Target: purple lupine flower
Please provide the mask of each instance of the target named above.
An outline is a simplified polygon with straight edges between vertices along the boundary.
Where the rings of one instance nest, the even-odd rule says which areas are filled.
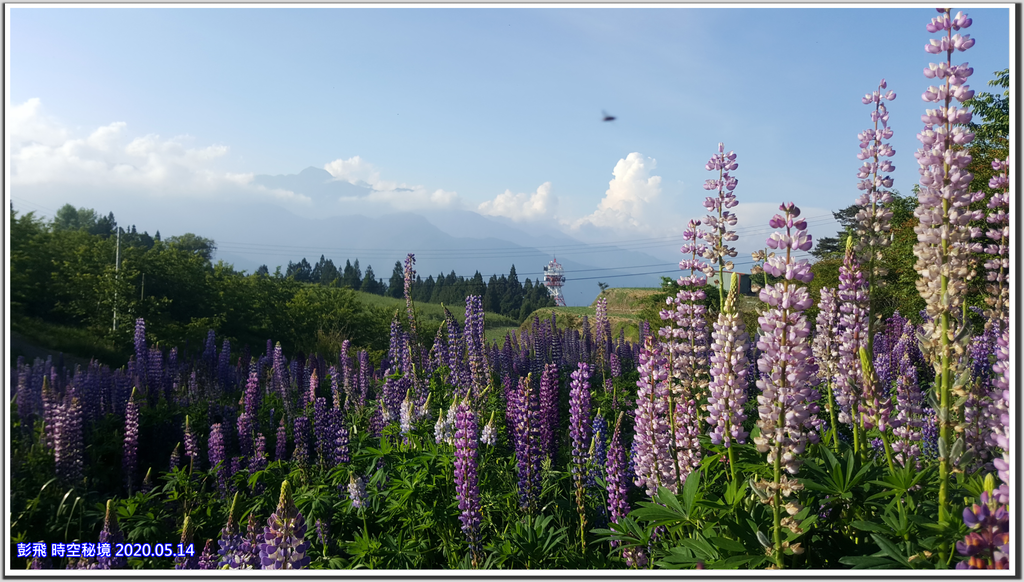
[[[739,239],[736,232],[727,228],[736,226],[737,221],[736,214],[726,209],[735,207],[738,203],[733,192],[739,182],[729,172],[738,168],[734,151],[724,152],[724,143],[719,143],[717,154],[713,155],[705,167],[709,171],[719,171],[718,179],[710,179],[705,182],[704,189],[710,191],[717,190],[717,197],[707,197],[704,202],[704,206],[708,211],[717,214],[710,214],[705,217],[704,221],[709,230],[703,235],[708,244],[703,256],[713,264],[717,264],[720,283],[720,294],[724,292],[724,272],[733,270],[734,266],[732,261],[726,259],[737,256],[736,249],[725,244]],[[720,301],[724,305],[724,297]]]
[[[795,279],[809,284],[813,277],[806,260],[794,261],[791,255],[795,251],[808,251],[813,243],[806,231],[806,221],[799,219],[800,210],[790,202],[779,207],[786,217],[776,214],[769,223],[772,228],[786,228],[785,232],[773,232],[767,242],[769,247],[785,252],[785,257],[774,257],[766,263],[765,269],[771,274],[784,280],[761,290],[760,299],[769,305],[759,320],[763,334],[757,343],[762,354],[757,363],[763,377],[756,383],[763,393],[758,398],[760,436],[753,439],[759,452],[768,452],[768,463],[779,463],[789,474],[796,474],[801,462],[798,457],[804,450],[808,442],[818,442],[814,420],[818,412],[818,393],[812,388],[813,376],[817,372],[808,341],[809,327],[804,311],[812,304],[807,288],[789,283]]]
[[[988,414],[990,425],[990,444],[1002,450],[1002,458],[997,457],[993,462],[1004,489],[1009,485],[1010,426],[1009,409],[1010,394],[1009,389],[1009,327],[1003,327],[1001,332],[997,338],[995,352],[996,361],[993,367],[994,376],[993,387],[990,399],[992,403]],[[1005,505],[1010,503],[1008,499],[999,501]]]
[[[964,523],[972,530],[963,541],[956,542],[956,549],[961,555],[970,557],[967,561],[956,564],[956,569],[1009,569],[1010,552],[1009,547],[1009,513],[1006,506],[999,504],[989,491],[983,491],[980,497],[980,503],[964,509],[963,514]]]
[[[60,413],[60,419],[56,426],[55,445],[54,453],[56,474],[63,483],[70,484],[79,482],[83,477],[83,442],[82,409],[80,401],[73,386],[69,386]]]
[[[350,462],[349,445],[349,431],[344,427],[342,411],[332,409],[329,413],[329,423],[333,430],[332,434],[334,439],[333,461],[337,465]]]
[[[608,450],[606,462],[606,479],[608,494],[608,511],[611,522],[617,522],[629,513],[629,508],[627,499],[629,478],[626,462],[626,453],[622,443],[621,428],[624,412],[619,413]]]
[[[262,533],[254,513],[250,513],[248,518],[246,534],[242,539],[238,556],[239,569],[259,569],[261,565],[261,561],[259,553],[259,545],[262,540]]]
[[[172,451],[169,462],[169,469],[172,473],[180,466],[181,460],[181,442],[178,442],[175,447]]]
[[[217,561],[216,554],[214,550],[214,543],[212,539],[208,539],[200,556],[197,569],[206,570],[217,569]]]
[[[406,258],[403,272],[404,278],[404,295],[406,302],[407,314],[410,324],[411,336],[416,337],[415,315],[412,302],[411,293],[411,287],[416,278],[416,272],[413,267],[415,264],[415,257],[413,253],[409,253]]]
[[[478,429],[476,417],[466,399],[459,401],[456,414],[455,454],[454,477],[460,514],[461,528],[467,539],[471,554],[473,568],[480,567],[481,542],[480,537],[481,507],[477,468],[477,451]]]
[[[543,453],[540,435],[539,397],[533,388],[529,376],[520,378],[516,388],[510,391],[508,403],[509,414],[507,416],[512,429],[519,479],[520,505],[523,510],[532,515],[536,511],[541,482],[540,465]]]
[[[242,553],[242,545],[243,537],[235,521],[235,514],[239,495],[236,491],[229,511],[227,523],[220,533],[219,542],[219,552],[220,558],[218,564],[219,568],[237,569],[245,567],[245,557]]]
[[[135,399],[136,392],[133,388],[126,407],[122,467],[122,473],[126,488],[130,495],[134,485],[137,462],[139,431],[139,406]]]
[[[967,289],[968,274],[973,270],[973,252],[981,251],[981,245],[969,243],[980,234],[980,229],[970,227],[970,221],[982,219],[982,212],[969,210],[969,205],[975,200],[968,189],[973,175],[967,170],[971,159],[970,150],[961,146],[971,142],[974,136],[965,126],[972,121],[971,111],[957,107],[953,101],[962,103],[975,95],[966,83],[973,70],[967,64],[953,65],[951,56],[955,50],[964,51],[974,45],[974,38],[954,32],[969,27],[971,20],[959,14],[951,20],[949,9],[941,9],[942,14],[928,26],[930,32],[945,30],[945,38],[931,40],[925,48],[929,54],[946,53],[945,63],[931,64],[924,71],[926,78],[945,79],[942,86],[929,88],[922,96],[923,100],[939,104],[937,109],[928,110],[922,117],[925,127],[917,136],[923,147],[915,153],[921,175],[917,206],[914,213],[918,220],[915,230],[918,240],[914,248],[917,261],[915,268],[920,276],[916,285],[925,302],[929,319],[924,322],[922,349],[934,360],[948,348],[945,333],[957,334],[957,330],[951,314],[960,311]],[[948,438],[944,427],[943,438]]]
[[[268,519],[263,536],[264,542],[259,544],[259,553],[262,569],[307,569],[310,559],[307,554],[310,543],[304,540],[306,532],[306,524],[304,518],[293,502],[288,481],[283,481],[281,488],[280,499],[276,510]]]
[[[840,408],[839,421],[852,426],[855,431],[867,420],[860,417],[863,406],[863,376],[859,356],[859,348],[868,346],[868,334],[869,302],[867,281],[853,252],[852,237],[847,240],[845,258],[840,270],[838,298],[840,302],[840,331],[838,335],[840,358],[835,379],[836,399]]]
[[[227,488],[227,475],[228,471],[224,437],[221,423],[214,423],[210,429],[210,434],[208,442],[208,458],[211,469],[216,469],[218,487],[223,493]],[[216,466],[220,463],[220,467]]]
[[[219,354],[217,366],[217,378],[221,385],[225,390],[232,389],[231,382],[231,373],[232,369],[230,363],[230,352],[231,348],[230,341],[226,337],[223,341],[221,350]]]
[[[198,437],[191,428],[189,416],[186,415],[184,432],[185,454],[189,457],[191,466],[193,470],[201,470],[201,461],[199,455]]]
[[[278,428],[276,437],[275,460],[280,461],[286,460],[287,452],[287,441],[285,421],[283,417],[282,417]]]
[[[889,246],[892,212],[886,206],[891,200],[891,192],[887,189],[892,187],[893,179],[885,173],[894,171],[895,167],[889,159],[897,153],[885,140],[892,138],[893,130],[888,125],[889,113],[883,101],[895,100],[896,94],[890,90],[886,92],[887,82],[882,78],[877,90],[861,99],[862,103],[876,106],[871,115],[874,126],[857,135],[861,150],[857,157],[864,162],[858,172],[859,183],[857,188],[863,192],[855,202],[861,208],[856,215],[857,255],[868,270],[869,287],[873,287],[875,279],[885,274],[879,261],[875,262],[881,250]]]
[[[268,463],[266,451],[266,441],[263,433],[256,433],[254,440],[254,451],[249,463],[249,473],[254,474],[265,469]]]
[[[600,409],[595,415],[593,420],[592,427],[593,443],[589,461],[591,468],[588,473],[586,487],[591,488],[596,486],[596,480],[598,476],[604,476],[604,470],[606,462],[608,433],[608,424],[606,419],[602,415]]]
[[[277,342],[274,347],[272,359],[272,372],[271,376],[272,388],[275,393],[280,395],[286,404],[290,402],[287,396],[287,382],[285,377],[287,374],[287,367],[280,342]]]
[[[362,350],[358,353],[359,364],[358,381],[359,397],[356,404],[360,408],[365,405],[367,394],[369,387],[369,377],[371,373],[368,351]]]
[[[711,266],[699,258],[711,254],[707,246],[698,242],[702,236],[700,229],[700,221],[690,220],[683,234],[684,244],[681,248],[683,255],[690,254],[690,259],[683,259],[679,264],[681,269],[690,271],[690,276],[681,276],[677,282],[681,288],[675,296],[666,299],[667,309],[660,311],[659,316],[669,324],[658,330],[658,335],[664,339],[664,346],[672,366],[671,375],[675,382],[671,386],[674,394],[686,398],[695,397],[705,384],[709,373],[708,352],[709,337],[706,322],[705,293],[703,289],[707,282],[705,275],[711,271]]]
[[[184,569],[198,569],[199,559],[202,553],[194,551],[193,537],[194,533],[194,526],[189,515],[185,515],[180,542],[183,549],[193,549],[193,554],[189,556],[187,552],[183,555],[175,558],[174,563],[174,568],[179,570]]]
[[[260,402],[259,385],[259,377],[256,369],[254,365],[250,365],[249,374],[245,389],[244,400],[244,410],[252,419],[257,414]]]
[[[542,449],[547,457],[553,459],[557,451],[558,437],[555,428],[559,426],[559,400],[558,396],[559,378],[558,367],[554,364],[546,364],[541,375],[539,392],[540,434]]]
[[[104,521],[104,525],[99,535],[98,540],[100,544],[109,543],[112,550],[109,556],[97,556],[97,565],[98,569],[124,569],[128,567],[127,559],[123,556],[117,556],[114,550],[118,544],[123,544],[125,540],[124,536],[119,527],[113,500],[108,500],[106,504],[106,511]]]
[[[963,408],[962,426],[965,452],[969,451],[973,453],[973,462],[968,466],[961,466],[965,471],[974,472],[991,460],[993,452],[987,442],[991,437],[989,412],[993,387],[993,374],[992,357],[995,353],[996,341],[996,326],[989,326],[981,335],[973,337],[967,350],[968,358],[971,363],[971,379],[965,388],[967,392]]]
[[[921,455],[921,443],[923,436],[923,427],[925,423],[923,416],[923,406],[924,398],[917,377],[917,369],[912,365],[909,353],[904,353],[899,365],[899,370],[896,381],[896,403],[895,407],[896,415],[894,422],[892,450],[896,461],[904,466]]]
[[[352,507],[358,509],[364,507],[366,500],[365,481],[360,477],[358,478],[351,474],[348,486],[348,492]]]
[[[336,427],[329,418],[328,414],[331,409],[328,408],[326,397],[317,397],[314,402],[313,428],[316,456],[319,462],[325,464],[329,464],[333,456],[336,436]]]
[[[579,504],[582,500],[582,490],[587,454],[591,438],[590,399],[590,390],[589,383],[591,371],[589,365],[581,361],[571,375],[569,404],[570,410],[570,439],[572,446],[572,465],[571,470],[577,493],[577,500]]]
[[[34,556],[30,562],[28,569],[34,570],[41,569],[53,569],[53,566],[51,558],[45,557]],[[38,542],[41,543],[46,543],[44,542]]]
[[[32,416],[31,412],[32,400],[31,392],[29,388],[29,370],[27,366],[22,365],[16,367],[17,373],[17,385],[16,400],[18,417],[21,424],[21,431],[25,437],[31,434],[32,426]],[[48,380],[44,375],[44,383]]]
[[[674,488],[678,481],[671,449],[672,436],[668,427],[669,406],[668,365],[663,346],[648,336],[640,355],[638,387],[636,400],[634,450],[636,485],[646,488],[647,495],[654,496],[660,486]]]
[[[145,364],[148,353],[145,335],[145,323],[143,318],[137,318],[135,326],[134,341],[136,366],[135,369],[141,378],[135,379],[137,385],[144,385],[145,379],[144,375],[146,368]]]
[[[471,295],[466,297],[466,317],[464,329],[469,371],[472,384],[472,395],[477,398],[487,385],[487,379],[489,375],[485,356],[484,319],[481,296]]]
[[[838,374],[838,368],[840,359],[839,343],[840,312],[836,302],[836,290],[828,287],[820,288],[819,311],[816,321],[815,332],[812,342],[812,353],[818,366],[818,379],[825,382],[829,397],[827,402],[830,416],[830,426],[834,426],[836,422],[836,394],[833,383]]]
[[[724,308],[719,315],[712,334],[710,395],[707,407],[708,413],[707,422],[713,426],[710,435],[712,443],[729,448],[733,441],[743,444],[748,433],[742,429],[745,419],[744,406],[747,400],[747,383],[748,363],[746,357],[748,338],[742,319],[735,306],[737,291],[739,286],[737,274],[733,274],[731,286]]]
[[[616,378],[621,377],[622,374],[620,360],[619,356],[614,352],[609,355],[611,374],[612,378]]]
[[[301,416],[294,419],[294,431],[293,435],[294,443],[294,448],[292,454],[292,461],[300,467],[307,467],[310,459],[310,450],[309,452],[311,428],[308,417]]]
[[[595,359],[594,364],[602,370],[607,369],[610,365],[609,359],[611,343],[611,326],[607,314],[607,298],[603,296],[598,298],[595,313],[594,327]]]
[[[987,207],[990,211],[985,219],[990,226],[984,236],[992,242],[984,247],[984,252],[994,257],[985,262],[987,289],[988,295],[985,300],[989,307],[987,314],[990,326],[996,326],[999,330],[1009,325],[1009,288],[1008,281],[1009,263],[1008,256],[1010,195],[1008,174],[1009,170],[1009,159],[992,161],[992,168],[1000,173],[990,179],[989,187],[998,191],[992,195]]]

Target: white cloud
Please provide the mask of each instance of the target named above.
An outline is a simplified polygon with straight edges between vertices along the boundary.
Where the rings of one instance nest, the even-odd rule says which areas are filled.
[[[347,205],[354,202],[367,203],[379,203],[388,205],[397,210],[412,210],[430,208],[458,208],[462,206],[462,200],[456,192],[439,189],[432,190],[422,185],[412,185],[381,179],[380,172],[374,165],[364,160],[359,155],[348,159],[338,159],[324,165],[324,169],[330,173],[335,179],[345,181],[357,185],[369,185],[372,189],[368,195],[360,197],[341,197],[339,202]]]
[[[220,196],[259,196],[308,204],[310,198],[287,191],[271,190],[251,184],[252,175],[227,173],[217,168],[217,164],[229,151],[228,146],[191,147],[189,135],[166,138],[153,134],[130,138],[126,122],[114,122],[98,128],[85,138],[77,137],[51,117],[44,114],[41,101],[35,98],[13,108],[8,136],[11,144],[11,187],[32,186],[34,191],[67,189],[68,185],[80,188],[138,197],[155,196],[193,197]]]
[[[661,177],[650,174],[656,166],[656,160],[644,156],[637,151],[618,161],[613,171],[614,178],[609,182],[609,187],[594,213],[577,220],[571,226],[575,230],[587,225],[623,230],[634,230],[647,229],[664,221],[655,208],[659,201],[661,190]]]
[[[550,217],[557,205],[558,199],[551,192],[551,182],[545,182],[539,186],[535,192],[531,194],[522,193],[514,194],[508,190],[491,200],[481,203],[478,207],[478,212],[485,215],[498,216],[504,216],[516,221],[532,220]]]

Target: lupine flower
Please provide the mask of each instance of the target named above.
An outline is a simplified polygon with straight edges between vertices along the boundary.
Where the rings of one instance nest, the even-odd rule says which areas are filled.
[[[607,316],[607,297],[602,296],[598,298],[596,308],[594,326],[595,331],[594,338],[596,356],[594,362],[601,370],[605,370],[610,364],[608,358],[609,358],[611,342],[611,326]]]
[[[988,491],[983,491],[980,498],[981,503],[964,509],[963,514],[964,523],[973,531],[967,535],[963,541],[957,542],[956,549],[962,556],[969,556],[968,560],[957,564],[956,569],[1009,569],[1009,513],[1006,506],[998,504]]]
[[[739,286],[737,274],[733,274],[732,284],[723,310],[719,315],[712,334],[713,342],[711,350],[711,379],[707,422],[713,426],[710,435],[712,443],[729,448],[733,440],[744,444],[747,434],[742,428],[746,416],[743,411],[747,398],[746,394],[748,365],[746,354],[748,336],[741,318],[735,307],[737,290]]]
[[[622,376],[620,360],[616,352],[609,355],[610,361],[611,374],[614,379]]]
[[[315,528],[318,543],[323,546],[327,546],[330,535],[330,527],[328,523],[318,518],[315,522]]]
[[[127,558],[120,556],[116,556],[113,550],[117,544],[121,544],[125,541],[124,536],[119,527],[116,512],[113,504],[113,500],[108,500],[106,506],[106,510],[103,527],[98,538],[99,543],[109,543],[112,550],[110,556],[97,556],[97,565],[99,569],[123,569],[128,567]]]
[[[136,392],[134,388],[126,406],[125,423],[125,433],[124,437],[122,471],[126,489],[131,493],[135,480],[139,431],[139,408],[135,398]]]
[[[757,345],[763,353],[757,362],[763,377],[756,383],[763,393],[758,398],[760,436],[753,439],[759,452],[768,452],[768,463],[779,462],[788,473],[795,474],[801,463],[799,457],[808,442],[817,442],[818,438],[814,423],[818,410],[818,394],[812,387],[811,379],[817,370],[808,343],[809,325],[803,312],[812,304],[806,288],[793,285],[788,281],[797,280],[809,283],[813,277],[806,260],[793,261],[792,251],[808,251],[812,244],[805,220],[798,219],[800,211],[792,202],[780,206],[786,217],[776,214],[769,223],[772,228],[786,228],[785,232],[774,232],[766,242],[770,248],[786,251],[784,257],[776,257],[766,263],[766,271],[785,280],[761,290],[760,299],[769,305],[759,320],[763,333]]]
[[[608,425],[607,421],[602,415],[599,409],[593,420],[592,429],[593,438],[589,461],[591,469],[588,473],[586,487],[590,488],[596,486],[596,477],[604,475],[604,470],[606,462],[607,451]]]
[[[297,509],[292,499],[288,481],[282,482],[280,498],[276,511],[268,518],[263,537],[265,541],[259,544],[259,553],[262,569],[307,569],[310,559],[307,554],[310,543],[304,540],[306,532],[306,524],[303,516]]]
[[[400,420],[400,434],[404,436],[412,431],[413,413],[414,404],[410,398],[409,392],[407,392],[406,397],[400,405],[400,412],[399,416]]]
[[[536,511],[541,482],[540,465],[543,453],[540,437],[540,424],[539,407],[537,391],[532,389],[532,383],[529,376],[520,378],[516,389],[511,390],[508,402],[508,418],[512,429],[519,479],[520,504],[522,509],[531,515]]]
[[[169,465],[169,470],[172,472],[176,470],[180,465],[181,459],[181,443],[179,442],[172,451],[170,458]]]
[[[239,495],[236,491],[229,511],[227,523],[220,533],[219,544],[220,547],[219,552],[220,557],[218,565],[220,568],[237,569],[244,568],[247,564],[245,563],[246,559],[242,552],[242,545],[243,537],[235,521],[235,514]]]
[[[214,550],[214,543],[212,539],[208,539],[200,556],[197,568],[204,570],[217,569],[217,559]]]
[[[309,450],[311,429],[308,417],[302,416],[294,419],[294,431],[293,435],[294,441],[294,447],[292,455],[292,461],[301,467],[307,466],[310,458],[310,452]]]
[[[649,337],[644,339],[644,347],[640,354],[638,389],[636,399],[634,453],[636,485],[646,488],[647,495],[654,496],[659,486],[674,488],[678,477],[671,451],[671,436],[668,425],[669,397],[667,362],[662,346]]]
[[[250,459],[249,470],[251,474],[264,470],[267,465],[267,457],[265,449],[266,445],[265,438],[262,433],[257,433],[254,442],[254,453]]]
[[[198,438],[193,431],[190,424],[190,419],[186,415],[184,432],[185,454],[189,457],[192,468],[196,470],[201,470],[199,453]]]
[[[707,281],[705,275],[711,271],[711,266],[699,258],[710,253],[707,246],[699,242],[702,236],[700,221],[690,220],[683,234],[684,244],[680,251],[691,256],[679,263],[681,269],[690,271],[690,276],[681,276],[677,282],[681,288],[675,297],[666,298],[667,309],[660,311],[659,316],[670,324],[659,329],[658,333],[664,340],[668,359],[672,367],[670,387],[674,395],[685,398],[694,397],[707,384],[708,368],[707,351],[709,342],[706,321],[705,293],[703,289]],[[641,329],[641,343],[646,335]]]
[[[78,483],[83,477],[83,435],[81,403],[73,387],[69,387],[65,396],[55,437],[55,449],[54,453],[56,474],[64,484]]]
[[[262,539],[262,533],[260,530],[259,524],[254,514],[250,512],[247,524],[247,529],[246,533],[242,539],[238,556],[238,569],[259,569],[261,566],[261,560],[259,554],[259,545]]]
[[[467,400],[459,400],[456,416],[455,455],[454,477],[463,533],[466,535],[470,550],[473,567],[479,566],[481,548],[480,535],[481,508],[477,469],[477,450],[478,430],[476,418]]]
[[[840,320],[839,347],[840,358],[835,379],[836,399],[840,408],[839,421],[851,425],[856,431],[863,421],[859,416],[863,406],[862,381],[863,377],[859,356],[859,348],[868,346],[868,334],[869,302],[867,281],[853,252],[852,237],[848,239],[843,265],[840,268],[839,279]]]
[[[608,510],[611,521],[616,522],[629,513],[629,508],[627,500],[629,476],[627,472],[625,447],[623,447],[621,434],[622,430],[621,426],[624,413],[619,413],[608,450],[606,462],[606,479],[608,495]]]
[[[718,179],[710,179],[705,182],[704,189],[710,191],[717,190],[717,197],[707,197],[703,205],[709,212],[716,213],[707,215],[704,220],[708,230],[704,236],[709,245],[705,250],[704,256],[713,264],[717,264],[720,280],[720,293],[724,291],[724,272],[733,270],[733,262],[726,259],[737,255],[736,249],[725,244],[739,239],[736,232],[728,229],[735,226],[737,222],[736,215],[727,209],[735,207],[738,203],[733,192],[739,181],[728,172],[738,168],[735,152],[724,153],[724,144],[719,143],[717,154],[713,155],[706,165],[707,171],[719,171]]]
[[[197,569],[201,552],[194,552],[192,555],[185,554],[174,559],[175,564],[174,568],[179,570],[184,569]],[[193,539],[193,524],[189,516],[185,515],[180,542],[181,546],[186,549],[191,545],[194,551]]]
[[[494,422],[494,413],[493,410],[488,422],[481,431],[480,440],[484,445],[492,446],[496,443],[497,437]]]
[[[1009,162],[1008,159],[992,161],[992,168],[1000,173],[990,179],[989,187],[997,191],[991,198],[987,206],[989,210],[986,220],[990,227],[984,235],[994,243],[984,246],[984,252],[994,257],[983,264],[987,272],[986,283],[989,325],[997,326],[1001,329],[1008,326],[1009,296],[1008,276],[1009,266],[1008,256],[1009,226],[1009,182],[1008,178]]]
[[[137,318],[135,326],[134,341],[136,365],[136,372],[140,371],[139,376],[136,380],[137,385],[145,383],[146,357],[148,354],[145,335],[145,323],[143,318]]]
[[[456,413],[456,405],[454,401],[445,414],[439,414],[438,420],[435,424],[435,430],[434,435],[436,444],[454,444],[454,437]]]
[[[285,421],[282,416],[277,432],[276,441],[275,460],[280,461],[286,460],[287,451],[286,430]]]
[[[887,91],[887,82],[882,79],[877,90],[862,99],[862,103],[876,106],[871,115],[874,126],[857,135],[861,150],[857,157],[864,162],[858,172],[858,189],[864,192],[855,201],[861,208],[856,215],[856,233],[858,241],[855,250],[861,263],[866,267],[869,287],[873,288],[878,277],[885,275],[879,264],[882,249],[889,246],[892,212],[885,205],[891,201],[891,194],[888,189],[892,186],[894,180],[885,173],[894,171],[895,167],[889,159],[895,155],[895,150],[883,140],[892,138],[893,130],[888,125],[889,114],[883,101],[893,101],[897,95],[892,91]]]
[[[1002,450],[1002,456],[994,459],[993,464],[998,472],[998,476],[1002,484],[996,491],[998,502],[1004,505],[1009,505],[1008,489],[1009,485],[1010,427],[1009,408],[1010,393],[1009,388],[1009,327],[1003,327],[1001,332],[997,338],[995,351],[996,361],[993,366],[994,378],[992,393],[990,397],[991,403],[988,413],[990,432],[990,438],[989,443]]]
[[[590,372],[589,365],[584,362],[579,362],[576,370],[571,373],[570,394],[570,420],[569,424],[572,447],[572,469],[573,479],[579,489],[581,485],[586,461],[586,455],[590,442],[591,433],[590,404],[590,392],[589,388]]]
[[[413,253],[409,253],[405,261],[404,272],[404,296],[406,301],[407,313],[410,325],[411,334],[414,338],[416,336],[415,315],[413,308],[411,296],[411,286],[416,277],[416,272],[413,267],[415,264],[415,258]]]
[[[214,423],[210,429],[210,435],[208,443],[208,457],[211,468],[216,468],[218,487],[222,492],[226,490],[227,475],[228,471],[226,466],[227,460],[225,454],[225,445],[222,431],[222,427],[220,423]],[[220,467],[216,466],[220,463]]]
[[[894,440],[892,446],[895,460],[904,466],[921,455],[921,447],[920,443],[923,437],[922,429],[924,425],[923,410],[923,397],[917,377],[917,371],[911,362],[909,354],[904,353],[900,362],[896,383],[896,415],[893,432]]]
[[[365,483],[362,478],[358,478],[351,474],[348,486],[348,492],[352,507],[357,509],[363,507],[366,500]]]
[[[838,368],[840,359],[839,348],[839,341],[840,311],[836,303],[836,290],[828,287],[820,288],[819,307],[814,336],[812,343],[812,353],[818,365],[818,379],[824,381],[829,392],[828,406],[831,426],[836,425],[836,410],[834,382],[838,374]]]
[[[559,426],[559,400],[558,396],[559,380],[558,366],[554,364],[546,364],[541,375],[539,392],[540,438],[543,452],[549,458],[553,458],[557,450],[558,440],[555,431],[555,427]]]
[[[481,297],[474,295],[466,296],[466,317],[464,330],[469,369],[472,382],[473,396],[477,398],[486,386],[489,373],[485,357],[484,316]]]

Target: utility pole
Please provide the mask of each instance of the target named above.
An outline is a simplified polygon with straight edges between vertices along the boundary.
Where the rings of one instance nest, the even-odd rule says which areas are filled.
[[[117,230],[117,236],[115,260],[115,281],[118,281],[119,263],[119,248],[120,232],[121,228],[118,225]],[[117,327],[117,288],[115,284],[113,317],[113,331],[116,331]]]

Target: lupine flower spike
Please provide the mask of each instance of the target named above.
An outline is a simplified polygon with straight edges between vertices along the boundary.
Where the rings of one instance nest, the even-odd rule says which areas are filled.
[[[310,543],[304,540],[307,526],[304,518],[293,502],[288,481],[282,482],[280,498],[276,511],[268,518],[267,525],[264,529],[263,542],[259,544],[259,553],[262,569],[302,569],[308,567],[310,559],[307,554]]]

